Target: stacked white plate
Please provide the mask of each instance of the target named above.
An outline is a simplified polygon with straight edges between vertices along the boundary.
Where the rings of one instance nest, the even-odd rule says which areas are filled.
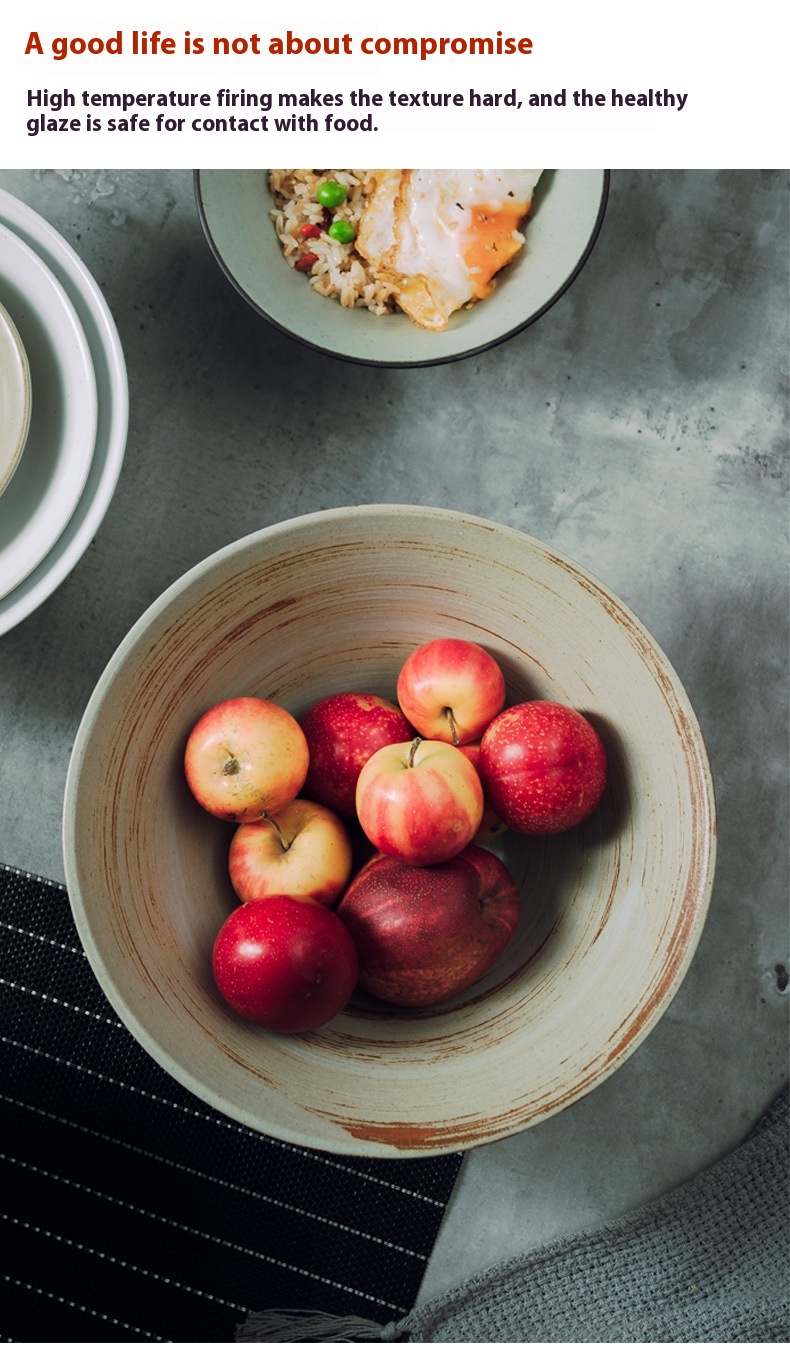
[[[97,284],[79,257],[52,226],[21,201],[0,189],[0,303],[11,318],[21,340],[29,368],[31,406],[27,439],[17,466],[0,499],[0,635],[8,631],[35,610],[67,576],[91,542],[109,506],[123,462],[128,425],[128,389],[125,362],[115,323]]]
[[[30,417],[30,375],[26,352],[14,323],[4,307],[0,303],[0,495],[7,488],[17,467],[27,439]]]

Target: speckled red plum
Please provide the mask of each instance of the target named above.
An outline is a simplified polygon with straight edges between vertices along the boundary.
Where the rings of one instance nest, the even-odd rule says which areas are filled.
[[[481,739],[479,770],[486,798],[495,812],[511,828],[534,835],[559,833],[578,824],[594,810],[603,795],[607,774],[606,754],[601,739],[589,721],[575,709],[550,701],[530,701],[506,709],[491,723]]]
[[[304,789],[306,795],[346,818],[354,817],[357,779],[362,768],[372,754],[382,747],[411,739],[414,734],[412,727],[396,705],[387,699],[368,693],[346,692],[327,696],[313,705],[300,722],[308,744],[310,763]]]
[[[338,915],[350,931],[359,955],[359,985],[372,995],[401,1006],[421,1007],[454,997],[486,974],[502,953],[516,928],[519,915],[518,890],[506,867],[491,853],[472,844],[450,861],[434,867],[413,867],[377,853],[354,879],[338,907]]]

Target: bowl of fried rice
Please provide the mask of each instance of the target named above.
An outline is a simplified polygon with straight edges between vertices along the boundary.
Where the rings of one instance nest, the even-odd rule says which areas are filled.
[[[479,353],[515,335],[544,315],[574,282],[592,251],[604,218],[609,184],[608,170],[237,170],[209,169],[195,172],[195,190],[200,222],[214,257],[233,286],[262,317],[291,338],[336,357],[365,364],[401,367],[439,364]]]

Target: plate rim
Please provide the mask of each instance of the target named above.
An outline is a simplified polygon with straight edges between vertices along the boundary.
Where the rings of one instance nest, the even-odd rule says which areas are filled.
[[[0,495],[7,488],[19,464],[27,440],[31,414],[31,390],[30,367],[25,348],[12,317],[0,301],[0,342],[8,345],[9,369],[13,368],[15,383],[16,422],[12,437],[13,449],[7,461],[5,472],[0,465]]]
[[[0,593],[6,597],[39,565],[62,534],[77,507],[89,475],[95,448],[98,419],[98,394],[92,353],[75,306],[55,274],[33,249],[4,223],[0,220],[0,251],[11,266],[1,265],[3,273],[25,299],[48,337],[64,386],[63,408],[59,412],[58,453],[53,477],[19,534],[13,536],[0,551],[0,565],[6,551],[12,563],[28,535],[32,537],[31,544],[5,579],[0,577]],[[26,344],[33,390],[36,383],[36,367]],[[55,315],[62,320],[62,343],[56,342],[61,330],[54,331]],[[36,290],[40,286],[43,291],[36,302]],[[31,450],[29,437],[26,450]]]
[[[113,497],[123,465],[129,425],[129,381],[122,344],[112,312],[95,278],[79,255],[51,223],[21,199],[0,186],[0,223],[10,227],[51,269],[70,298],[84,324],[96,376],[99,411],[97,442],[86,486],[75,511],[58,540],[40,563],[17,587],[0,600],[0,635],[7,633],[34,612],[55,592],[81,559],[103,521]],[[70,531],[78,518],[77,528]]]

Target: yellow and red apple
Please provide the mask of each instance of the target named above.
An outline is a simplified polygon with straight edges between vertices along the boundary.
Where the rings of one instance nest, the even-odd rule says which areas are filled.
[[[296,798],[275,814],[238,827],[231,842],[228,862],[231,884],[242,902],[275,894],[298,895],[330,907],[336,903],[348,883],[352,871],[353,853],[349,833],[340,818],[329,808],[303,798]]]
[[[451,744],[416,738],[411,742],[385,746],[372,755],[361,771],[357,784],[356,805],[359,822],[366,836],[378,850],[402,862],[424,866],[449,860],[470,843],[479,829],[483,813],[483,793],[480,779],[470,760]]]
[[[188,784],[197,801],[211,814],[230,821],[245,823],[279,811],[297,795],[306,778],[309,756],[306,739],[296,719],[281,706],[263,698],[245,696],[228,699],[214,706],[204,713],[189,734],[183,763]]]
[[[480,737],[490,722],[503,708],[505,701],[505,683],[501,669],[491,654],[476,643],[456,638],[437,638],[418,647],[404,662],[397,681],[397,698],[400,708],[419,734],[428,739],[444,741],[457,745],[467,743]]]

